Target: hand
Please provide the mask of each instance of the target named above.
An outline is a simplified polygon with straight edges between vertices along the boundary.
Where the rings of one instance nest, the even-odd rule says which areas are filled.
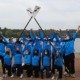
[[[80,26],[78,26],[78,28],[77,32],[80,32]]]

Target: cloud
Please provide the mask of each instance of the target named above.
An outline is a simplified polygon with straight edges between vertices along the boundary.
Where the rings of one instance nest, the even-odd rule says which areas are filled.
[[[0,0],[0,25],[2,28],[7,27],[7,28],[11,28],[15,29],[16,28],[23,29],[26,24],[28,21],[30,17],[27,13],[26,10],[27,8],[31,8],[34,9],[35,5],[39,5],[41,8],[41,9],[37,16],[36,17],[39,22],[41,25],[42,27],[43,25],[43,29],[56,28],[56,29],[61,28],[61,29],[72,28],[76,29],[76,25],[77,27],[80,23],[80,0]],[[34,21],[33,19],[30,24],[29,23],[30,28],[34,26],[34,30],[35,29],[37,28],[38,30],[38,27]]]

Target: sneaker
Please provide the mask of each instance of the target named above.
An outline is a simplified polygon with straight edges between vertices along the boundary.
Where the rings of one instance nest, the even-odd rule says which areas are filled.
[[[3,77],[5,77],[5,74],[3,74]]]
[[[63,75],[66,77],[69,77],[71,75],[66,72],[65,71]]]
[[[21,73],[20,78],[23,78],[23,74],[22,75]]]
[[[4,74],[3,76],[4,78],[7,77],[7,74]]]
[[[15,77],[13,76],[15,75],[11,75],[11,78]]]
[[[68,74],[67,72],[64,72],[64,76]]]
[[[55,78],[54,75],[51,79],[52,80],[56,79]]]
[[[75,78],[75,74],[71,74],[71,77],[74,78]]]

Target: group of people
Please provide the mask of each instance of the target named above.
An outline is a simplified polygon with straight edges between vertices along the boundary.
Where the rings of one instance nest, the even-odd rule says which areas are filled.
[[[13,37],[11,37],[8,41],[3,35],[1,31],[0,34],[0,59],[2,64],[3,76],[3,77],[7,77],[8,76],[12,78],[14,77],[14,73],[15,74],[21,78],[23,77],[24,73],[25,70],[28,78],[29,77],[33,76],[37,78],[40,77],[43,79],[44,77],[44,70],[46,70],[46,78],[48,78],[52,77],[53,80],[55,77],[56,70],[59,74],[58,78],[61,79],[62,79],[63,73],[63,65],[65,68],[65,76],[70,75],[68,76],[75,77],[75,57],[74,50],[75,52],[74,47],[74,42],[79,31],[80,26],[79,28],[78,26],[78,30],[73,34],[68,30],[66,30],[66,34],[64,36],[60,37],[58,35],[57,31],[52,32],[49,36],[45,36],[43,32],[41,31],[40,31],[38,36],[37,36],[30,31],[30,33],[27,37],[23,36],[21,38],[17,38],[15,42]]]

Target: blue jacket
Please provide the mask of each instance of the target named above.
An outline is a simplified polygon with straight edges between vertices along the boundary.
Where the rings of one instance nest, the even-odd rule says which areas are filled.
[[[22,64],[22,54],[20,52],[16,52],[14,56],[14,64]]]
[[[32,59],[31,61],[32,57],[30,54],[24,54],[24,64],[31,65]]]
[[[55,54],[55,59],[54,64],[60,67],[61,66],[63,66],[63,57],[61,53],[59,55]]]
[[[7,44],[7,48],[10,48],[13,56],[14,56],[15,50],[15,44],[10,42]]]
[[[16,41],[18,42],[15,42],[15,49],[18,47],[20,50],[21,55],[23,53],[23,49],[21,45],[22,43],[20,41]]]
[[[47,44],[45,50],[46,48],[49,52],[50,54],[51,52],[51,45],[49,44]]]
[[[26,44],[23,51],[28,50],[29,50],[29,51],[31,54],[32,56],[33,49],[32,45],[28,44]]]
[[[1,34],[0,36],[2,36],[2,40],[0,40],[0,55],[3,56],[4,56],[6,44],[8,44],[9,43],[5,37]]]
[[[10,66],[11,66],[12,62],[10,55],[6,54],[5,53],[4,60],[4,64]]]
[[[63,66],[63,59],[61,58],[57,58],[56,57],[55,62],[54,64],[60,67],[61,66]]]
[[[41,30],[39,33],[40,40],[41,39],[45,38],[44,37],[44,34]]]
[[[50,66],[50,62],[51,64],[50,60],[51,60],[49,56],[48,55],[44,55],[43,58],[43,67]]]
[[[41,53],[43,50],[39,43],[37,46],[37,44],[33,46],[33,51],[34,53],[34,50],[38,50],[39,52],[38,56],[40,57],[41,55]],[[33,55],[35,54],[31,54]]]
[[[0,55],[3,56],[4,56],[5,52],[5,44],[2,42],[0,42]]]
[[[65,44],[65,56],[66,56],[70,54],[74,53],[75,49],[74,48],[74,43],[77,35],[77,31],[70,39],[71,40],[66,41]]]
[[[64,54],[65,44],[62,42],[57,42],[55,43],[56,49],[57,50],[61,51],[59,52],[63,54]]]
[[[38,55],[34,55],[32,58],[32,66],[39,66],[40,62],[40,57]]]

